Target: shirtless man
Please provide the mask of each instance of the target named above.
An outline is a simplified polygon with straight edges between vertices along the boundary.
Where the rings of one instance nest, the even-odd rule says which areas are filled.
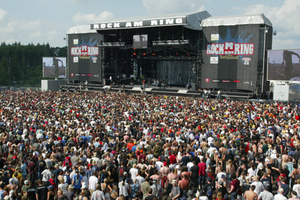
[[[185,194],[186,191],[186,194],[189,189],[189,183],[188,176],[185,174],[183,177],[183,179],[179,181],[178,186],[182,189]]]
[[[257,200],[258,199],[258,195],[254,192],[255,188],[255,185],[251,185],[250,190],[246,191],[244,195],[244,198],[247,200]]]

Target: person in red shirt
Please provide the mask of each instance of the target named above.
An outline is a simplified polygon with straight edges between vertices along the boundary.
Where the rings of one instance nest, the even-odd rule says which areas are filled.
[[[204,186],[205,182],[205,178],[206,172],[205,173],[206,167],[206,163],[205,163],[203,158],[202,157],[199,164],[198,162],[199,172],[199,181],[198,181],[201,188]]]
[[[131,139],[127,145],[128,151],[130,152],[131,151],[133,146],[134,146],[134,144],[132,140]]]
[[[169,155],[170,164],[175,164],[176,162],[176,158],[174,150],[170,156]]]

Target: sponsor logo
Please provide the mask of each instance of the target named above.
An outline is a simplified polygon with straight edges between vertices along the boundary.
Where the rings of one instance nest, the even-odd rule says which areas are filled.
[[[240,43],[230,42],[226,42],[224,43],[217,43],[209,44],[207,45],[206,54],[209,55],[238,55],[236,56],[243,55],[253,55],[254,53],[254,44],[252,43]]]
[[[238,80],[233,80],[234,83],[240,83],[242,81]]]
[[[221,81],[218,80],[212,80],[212,82],[217,83]]]
[[[205,82],[209,83],[207,82],[209,82],[209,78],[205,78]]]
[[[80,76],[80,74],[75,74],[75,76]]]
[[[75,76],[74,75],[74,73],[71,73],[71,77]]]
[[[249,84],[251,83],[247,81],[245,82],[243,83],[245,84]]]
[[[93,63],[97,63],[97,57],[92,57],[92,59]]]
[[[218,64],[219,57],[210,57],[210,64]]]
[[[222,80],[223,83],[230,83],[230,80]]]
[[[81,74],[81,76],[86,76],[86,74]]]
[[[244,63],[244,65],[249,65],[251,60],[251,58],[244,58],[242,59]]]
[[[93,77],[99,78],[99,74],[95,74],[97,75],[93,75]]]
[[[73,45],[78,45],[79,41],[78,39],[73,39]]]
[[[73,61],[74,63],[78,63],[78,57],[73,57]]]
[[[87,76],[92,76],[92,74],[87,74]]]
[[[211,41],[218,41],[219,39],[219,34],[211,34]]]

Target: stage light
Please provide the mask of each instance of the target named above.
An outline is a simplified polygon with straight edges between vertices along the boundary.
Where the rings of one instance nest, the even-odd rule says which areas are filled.
[[[133,55],[136,56],[136,53],[134,51]]]
[[[178,53],[176,53],[176,56],[178,56]]]
[[[155,53],[151,54],[154,56],[155,56]]]
[[[191,54],[187,53],[188,56]]]
[[[147,53],[143,53],[144,57],[146,54]]]

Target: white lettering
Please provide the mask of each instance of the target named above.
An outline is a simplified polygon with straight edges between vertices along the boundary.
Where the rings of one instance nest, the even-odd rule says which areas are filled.
[[[164,24],[173,24],[174,23],[174,19],[166,19],[166,23]]]
[[[254,44],[250,44],[249,47],[249,54],[252,55],[253,55],[254,51]]]
[[[239,55],[240,49],[240,44],[235,44],[234,56],[235,55]]]
[[[164,24],[164,20],[159,20],[160,23],[158,24],[163,25]]]
[[[151,26],[154,25],[158,25],[158,20],[151,20]]]
[[[143,21],[138,21],[140,22],[134,22],[134,27],[141,26],[143,26]]]
[[[211,54],[211,45],[207,45],[207,50],[206,51],[208,55]]]
[[[225,45],[225,49],[228,50],[228,49],[230,50],[234,49],[233,48],[234,43],[232,42],[226,42]]]
[[[72,47],[71,50],[71,55],[75,55],[76,56],[77,55],[81,55],[81,47]]]
[[[222,44],[219,44],[219,53],[217,54],[222,55],[224,54],[224,43],[220,43]]]
[[[108,23],[107,26],[107,28],[112,28],[112,23]]]
[[[93,27],[94,29],[98,29],[99,28],[99,24],[94,24]]]
[[[175,20],[176,24],[180,24],[183,23],[183,19],[182,18],[178,18]]]
[[[102,24],[99,26],[103,29],[106,28],[106,24]]]
[[[114,28],[119,28],[120,27],[120,23],[114,23]]]
[[[126,27],[132,27],[132,26],[131,22],[126,22],[125,28]]]

